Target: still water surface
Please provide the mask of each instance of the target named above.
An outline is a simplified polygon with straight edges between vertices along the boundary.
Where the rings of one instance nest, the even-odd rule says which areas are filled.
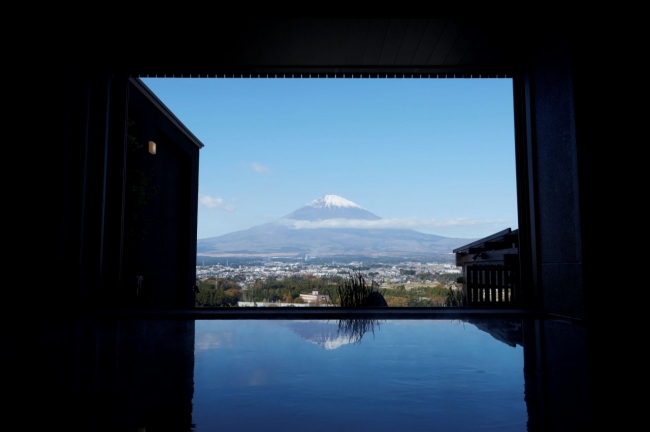
[[[468,322],[431,320],[362,322],[342,322],[340,330],[338,321],[303,321],[212,320],[196,322],[194,385],[192,420],[195,431],[240,430],[279,431],[472,431],[480,430],[525,431],[528,418],[524,396],[523,351],[521,345],[498,340],[491,334]]]

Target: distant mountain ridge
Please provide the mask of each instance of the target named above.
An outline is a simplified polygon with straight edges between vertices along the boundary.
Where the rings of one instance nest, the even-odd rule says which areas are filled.
[[[351,201],[336,195],[325,195],[273,222],[216,237],[197,240],[197,254],[208,256],[256,256],[332,256],[349,255],[374,257],[389,256],[402,256],[436,254],[449,254],[455,248],[470,242],[474,239],[457,239],[423,233],[410,229],[370,228],[296,228],[298,221],[318,222],[330,220],[349,219],[367,221],[381,220],[381,218]]]

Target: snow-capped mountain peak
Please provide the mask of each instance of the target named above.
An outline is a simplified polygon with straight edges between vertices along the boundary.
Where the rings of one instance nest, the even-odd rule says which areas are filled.
[[[353,202],[346,199],[340,196],[336,195],[325,195],[321,197],[308,203],[307,206],[315,208],[340,207],[357,208],[362,209],[362,207]]]
[[[312,201],[303,207],[285,216],[284,219],[303,220],[316,221],[332,219],[351,219],[374,220],[380,219],[379,217],[364,209],[360,206],[346,199],[336,195],[326,195]]]

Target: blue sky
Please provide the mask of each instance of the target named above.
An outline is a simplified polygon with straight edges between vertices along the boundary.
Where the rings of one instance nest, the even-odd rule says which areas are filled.
[[[260,79],[151,78],[142,80],[206,146],[200,151],[198,238],[212,237],[273,221],[326,194],[339,195],[386,219],[386,226],[410,228],[449,237],[474,238],[486,236],[506,228],[517,228],[517,213],[512,83],[509,79]]]

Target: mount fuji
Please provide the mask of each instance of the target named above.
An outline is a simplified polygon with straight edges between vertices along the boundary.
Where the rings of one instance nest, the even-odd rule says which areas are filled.
[[[333,219],[379,220],[381,218],[366,210],[351,201],[336,195],[327,195],[312,201],[303,207],[285,216],[285,219],[315,221],[319,221]]]
[[[424,256],[450,254],[454,248],[470,243],[473,239],[448,238],[432,234],[421,233],[412,229],[370,228],[372,221],[382,221],[380,217],[365,209],[355,203],[337,195],[326,195],[317,199],[273,222],[215,237],[201,239],[197,240],[197,255],[219,257],[233,257],[308,256],[317,257],[340,256],[393,257]]]

